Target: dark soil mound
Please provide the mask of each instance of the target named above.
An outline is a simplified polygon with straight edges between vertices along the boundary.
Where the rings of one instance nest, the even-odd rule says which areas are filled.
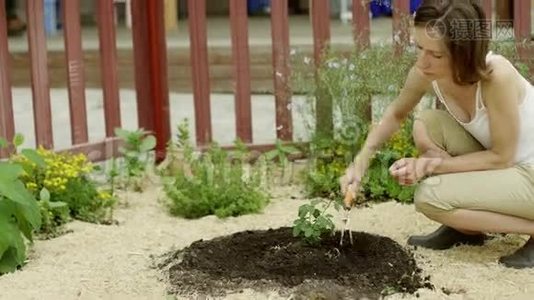
[[[172,293],[187,294],[220,295],[227,291],[238,291],[243,288],[264,289],[276,289],[284,293],[305,294],[306,298],[324,299],[341,298],[378,298],[382,293],[401,292],[413,293],[420,287],[433,288],[427,278],[423,280],[412,256],[398,244],[389,238],[353,231],[354,244],[344,243],[343,247],[339,247],[339,235],[326,237],[319,246],[310,246],[293,237],[290,227],[264,231],[245,231],[207,241],[196,241],[191,246],[170,255],[161,266],[168,271]]]

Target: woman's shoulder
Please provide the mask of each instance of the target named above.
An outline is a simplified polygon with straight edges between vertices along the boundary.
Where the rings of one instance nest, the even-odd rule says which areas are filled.
[[[497,54],[489,53],[487,59],[487,71],[488,69],[487,77],[482,81],[486,81],[486,83],[511,83],[520,80],[521,75],[519,73],[512,63],[505,57],[501,55]]]
[[[517,91],[517,95],[520,99],[524,92],[524,79],[522,76],[510,61],[504,56],[496,54],[490,54],[492,57],[488,57],[487,64],[488,72],[486,77],[481,80],[483,90],[487,93],[484,94],[491,94],[496,91],[509,90]]]

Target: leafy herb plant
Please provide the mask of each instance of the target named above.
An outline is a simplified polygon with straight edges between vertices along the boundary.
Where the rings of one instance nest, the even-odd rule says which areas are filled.
[[[115,135],[122,139],[125,145],[118,150],[123,156],[123,164],[122,168],[112,168],[113,174],[109,176],[114,179],[120,176],[121,172],[125,172],[125,183],[127,188],[132,187],[138,191],[142,190],[142,177],[145,173],[147,167],[149,163],[150,153],[156,146],[156,138],[152,135],[147,135],[145,131],[142,129],[131,131],[119,128],[115,128]]]
[[[174,170],[173,176],[165,180],[164,189],[169,200],[168,204],[171,214],[187,218],[196,218],[213,214],[222,218],[260,212],[269,201],[269,197],[263,188],[261,182],[261,174],[254,168],[246,168],[244,157],[244,147],[238,143],[237,148],[242,150],[237,152],[239,159],[231,159],[228,153],[216,144],[212,144],[205,153],[195,153],[189,139],[187,124],[182,123],[180,128],[177,145],[182,154],[183,161]]]
[[[335,226],[332,220],[333,216],[326,211],[334,202],[334,204],[338,210],[340,205],[332,200],[327,201],[320,199],[315,199],[309,204],[305,204],[299,207],[298,218],[294,221],[293,230],[293,236],[302,238],[307,243],[312,245],[319,243],[322,236],[334,232]],[[322,208],[318,208],[319,204],[321,204]]]

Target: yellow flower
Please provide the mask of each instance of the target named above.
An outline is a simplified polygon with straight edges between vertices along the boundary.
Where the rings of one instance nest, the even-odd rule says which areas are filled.
[[[111,198],[111,196],[108,192],[102,191],[98,193],[98,197],[103,200],[107,200]]]
[[[29,190],[33,191],[37,189],[37,184],[33,182],[29,182],[26,184],[26,188]]]

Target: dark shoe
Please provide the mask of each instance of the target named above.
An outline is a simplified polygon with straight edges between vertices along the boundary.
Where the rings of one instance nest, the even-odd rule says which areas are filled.
[[[501,257],[498,261],[507,267],[518,268],[529,268],[534,267],[534,241],[531,237],[522,247],[512,254],[508,256]]]
[[[407,243],[410,245],[433,249],[438,250],[442,250],[451,248],[456,245],[464,244],[471,245],[483,245],[486,238],[485,234],[470,235],[462,233],[448,226],[443,225],[432,233],[428,235],[422,236],[412,236],[408,239]]]

